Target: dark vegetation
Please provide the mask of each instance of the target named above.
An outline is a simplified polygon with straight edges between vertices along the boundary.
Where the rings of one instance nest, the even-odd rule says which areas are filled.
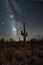
[[[0,65],[43,65],[43,38],[39,39],[41,40],[31,39],[30,41],[26,41],[26,47],[24,47],[24,41],[20,41],[19,39],[19,41],[15,41],[11,39],[9,40],[11,41],[6,41],[3,39],[0,40]]]

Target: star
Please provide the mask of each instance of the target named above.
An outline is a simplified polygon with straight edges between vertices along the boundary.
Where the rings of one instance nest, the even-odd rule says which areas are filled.
[[[2,26],[3,25],[6,23],[2,22]]]

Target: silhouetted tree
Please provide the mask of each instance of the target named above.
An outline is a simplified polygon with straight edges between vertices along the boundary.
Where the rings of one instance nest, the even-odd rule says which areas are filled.
[[[1,47],[4,47],[4,38],[2,38],[1,43]]]
[[[4,38],[2,38],[2,43],[4,43]]]

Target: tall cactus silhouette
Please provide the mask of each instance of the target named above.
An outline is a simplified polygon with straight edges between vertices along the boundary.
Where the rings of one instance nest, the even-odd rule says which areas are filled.
[[[21,35],[23,36],[24,44],[24,65],[26,65],[26,40],[27,34],[25,26],[25,21],[23,24],[23,29],[25,30],[21,31]]]
[[[23,36],[24,40],[24,44],[25,46],[27,34],[25,26],[25,21],[23,24],[23,29],[25,30],[21,31],[21,35]]]

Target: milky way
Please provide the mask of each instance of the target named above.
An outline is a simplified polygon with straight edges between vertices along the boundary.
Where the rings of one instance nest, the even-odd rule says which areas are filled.
[[[9,15],[9,18],[13,21],[9,21],[9,23],[11,26],[12,31],[11,31],[13,36],[17,35],[18,37],[20,34],[20,30],[21,32],[20,27],[22,28],[22,24],[21,26],[22,23],[20,21],[20,14],[18,9],[16,3],[11,0],[7,0],[6,3],[7,13],[9,13],[8,17]]]
[[[18,40],[17,39],[20,37],[22,40],[21,36],[22,38],[21,34],[21,30],[23,30],[23,23],[25,20],[26,26],[26,31],[28,32],[28,36],[29,38],[27,39],[31,39],[31,37],[34,37],[36,35],[43,35],[43,1],[37,1],[23,0],[0,0],[0,39],[3,38],[4,38],[9,40],[10,38]]]

